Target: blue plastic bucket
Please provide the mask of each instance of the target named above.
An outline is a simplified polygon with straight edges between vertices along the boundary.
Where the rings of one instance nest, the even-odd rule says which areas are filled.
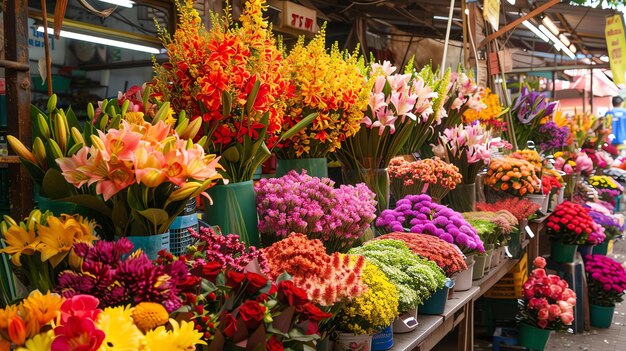
[[[163,250],[170,251],[170,234],[168,231],[167,233],[155,235],[143,236],[128,236],[127,239],[129,239],[134,246],[134,250],[140,249],[152,260],[157,259],[159,251]]]
[[[191,228],[197,232],[199,229],[199,221],[196,213],[195,213],[183,216],[177,216],[170,226],[169,230],[170,236],[170,252],[174,255],[179,256],[185,253],[188,246],[192,245],[193,239],[188,229]]]
[[[393,333],[391,325],[380,332],[374,335],[372,339],[372,351],[381,351],[390,349],[394,345],[393,338]]]

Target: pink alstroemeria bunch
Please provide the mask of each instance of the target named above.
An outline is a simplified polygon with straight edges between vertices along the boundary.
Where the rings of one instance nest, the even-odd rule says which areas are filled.
[[[204,191],[214,185],[217,180],[222,178],[217,169],[221,168],[215,155],[206,155],[201,145],[180,138],[168,125],[161,121],[153,125],[147,122],[135,124],[122,121],[118,129],[109,129],[106,133],[98,130],[98,135],[91,135],[91,146],[83,146],[73,156],[56,159],[67,182],[80,189],[80,194],[91,194],[70,197],[65,199],[104,213],[111,220],[117,236],[161,234],[167,231],[174,218],[180,214],[188,200],[199,195],[208,196]]]
[[[520,314],[523,321],[533,326],[543,329],[558,330],[565,329],[569,326],[571,326],[574,319],[573,308],[576,304],[576,294],[568,287],[568,283],[556,275],[548,275],[545,270],[546,262],[543,257],[536,257],[532,264],[537,268],[532,271],[527,281],[523,286],[523,300],[520,300]]]
[[[446,129],[439,136],[439,145],[432,145],[433,153],[437,156],[456,166],[461,172],[463,184],[467,184],[474,183],[478,172],[482,169],[485,163],[489,161],[490,156],[490,152],[488,148],[489,135],[480,124],[470,125],[460,124],[454,127]]]

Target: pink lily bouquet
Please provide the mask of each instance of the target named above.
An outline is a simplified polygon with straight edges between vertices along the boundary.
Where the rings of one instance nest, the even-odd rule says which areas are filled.
[[[472,125],[464,125],[460,124],[455,127],[446,129],[439,136],[439,142],[437,146],[431,145],[435,155],[458,167],[462,177],[462,184],[468,184],[474,183],[478,173],[490,159],[489,142],[489,135],[480,124]]]
[[[367,107],[358,132],[352,137],[345,140],[342,144],[342,148],[337,151],[337,157],[345,169],[354,172],[359,172],[364,169],[375,170],[382,170],[386,169],[391,159],[399,154],[413,131],[413,124],[428,118],[432,111],[433,98],[437,96],[426,86],[424,80],[419,75],[394,73],[397,69],[386,60],[383,64],[373,63],[366,82],[372,87]],[[377,194],[378,208],[383,209],[387,208],[388,199],[383,196],[380,187],[387,187],[387,198],[389,181],[386,177],[386,184],[375,184],[371,177],[365,176],[351,183],[364,182]]]
[[[153,124],[146,122],[131,123],[123,119],[118,129],[112,128],[104,132],[98,130],[96,135],[91,135],[91,146],[82,146],[73,156],[56,159],[65,180],[79,190],[80,195],[71,196],[64,199],[103,213],[112,223],[117,236],[138,235],[142,236],[166,233],[173,220],[183,211],[185,205],[190,199],[200,195],[209,196],[204,192],[223,177],[217,171],[222,168],[218,163],[219,157],[205,154],[203,147],[189,140],[181,139],[171,127],[162,121]]]

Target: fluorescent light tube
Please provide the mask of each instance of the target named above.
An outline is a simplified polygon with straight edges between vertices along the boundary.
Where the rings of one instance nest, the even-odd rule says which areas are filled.
[[[128,8],[132,8],[134,4],[134,2],[129,0],[101,0],[99,1],[119,6]]]
[[[560,31],[548,16],[545,16],[542,21],[543,25],[549,29],[554,35],[558,35]]]
[[[446,20],[447,22],[448,18],[449,17],[443,16],[433,16],[433,19],[438,20]]]
[[[549,31],[544,25],[540,25],[539,28],[553,43],[554,47],[558,50],[557,51],[563,50],[564,53],[572,59],[576,58],[575,54],[566,46],[565,46],[561,40],[560,40]]]
[[[507,0],[509,4],[514,5],[515,5],[515,0]]]
[[[73,39],[80,40],[93,43],[117,47],[154,54],[159,54],[160,50],[156,48],[142,45],[135,44],[127,42],[116,40],[93,36],[69,31],[62,30],[60,34],[63,37]],[[38,32],[44,32],[43,26],[39,26],[37,29]]]
[[[577,49],[575,45],[573,44],[572,43],[569,47],[570,51],[573,51],[571,52],[576,53],[577,51]]]
[[[536,26],[535,26],[530,22],[526,20],[522,22],[524,23],[523,24],[536,35],[541,39],[545,41],[545,42],[549,42],[549,38],[545,35],[539,30],[538,30]]]
[[[563,34],[560,34],[558,38],[561,40],[564,45],[569,47],[571,43],[570,42],[568,38]]]

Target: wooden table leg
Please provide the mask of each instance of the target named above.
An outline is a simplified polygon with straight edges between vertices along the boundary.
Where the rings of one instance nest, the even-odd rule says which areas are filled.
[[[474,310],[473,302],[471,299],[464,307],[464,318],[463,322],[459,324],[458,337],[458,345],[457,350],[462,351],[473,351],[473,343],[474,333],[473,329],[474,325]]]

